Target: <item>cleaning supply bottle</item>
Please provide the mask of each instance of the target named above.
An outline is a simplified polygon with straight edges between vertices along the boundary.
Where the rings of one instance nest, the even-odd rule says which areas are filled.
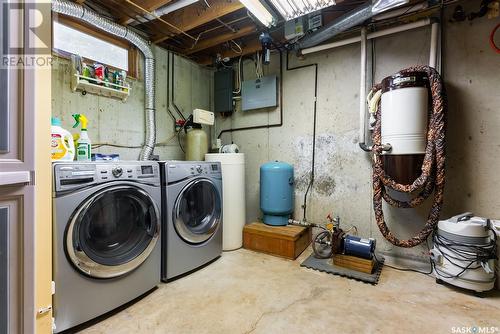
[[[77,141],[76,152],[76,157],[77,161],[91,161],[91,141],[88,135],[87,130],[88,119],[82,114],[74,114],[72,115],[76,122],[73,126],[75,129],[81,122],[81,131],[79,137]]]
[[[61,120],[56,117],[52,117],[51,122],[51,157],[52,161],[73,161],[75,154],[75,148],[72,135],[71,136],[70,132],[61,127]]]

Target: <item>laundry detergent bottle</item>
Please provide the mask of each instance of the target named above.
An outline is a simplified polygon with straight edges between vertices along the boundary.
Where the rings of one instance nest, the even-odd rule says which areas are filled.
[[[88,119],[82,114],[74,114],[72,115],[76,122],[73,126],[75,129],[81,122],[81,131],[78,139],[76,142],[76,161],[91,161],[91,141],[88,135],[87,129]]]
[[[70,132],[61,127],[61,120],[56,117],[52,117],[51,122],[51,157],[52,161],[73,161],[75,154],[75,148],[72,135],[71,136]]]

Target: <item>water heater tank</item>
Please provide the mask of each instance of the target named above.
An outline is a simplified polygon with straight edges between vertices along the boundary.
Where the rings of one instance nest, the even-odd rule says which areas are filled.
[[[263,219],[265,224],[274,226],[287,225],[288,219],[294,208],[294,173],[293,166],[284,162],[275,161],[263,164],[260,168],[260,207],[264,214]]]
[[[381,134],[382,144],[390,144],[392,149],[384,153],[383,158],[384,168],[387,174],[397,182],[403,184],[411,184],[421,173],[421,165],[425,154],[427,130],[429,103],[429,83],[425,73],[413,73],[399,74],[385,78],[382,82],[381,111]]]

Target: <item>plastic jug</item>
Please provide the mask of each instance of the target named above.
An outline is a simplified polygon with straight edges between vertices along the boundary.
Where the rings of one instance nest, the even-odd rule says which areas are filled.
[[[51,155],[52,161],[74,161],[75,150],[73,138],[70,132],[61,127],[61,119],[54,117],[51,120]]]

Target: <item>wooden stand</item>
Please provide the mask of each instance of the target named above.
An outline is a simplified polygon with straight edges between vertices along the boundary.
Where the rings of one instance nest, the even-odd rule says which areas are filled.
[[[257,222],[245,225],[243,232],[243,248],[274,255],[290,259],[296,259],[307,247],[311,241],[311,229],[306,227],[287,225],[289,226],[270,226]]]
[[[375,259],[365,259],[357,257],[347,255],[339,254],[335,254],[333,257],[333,264],[339,266],[369,274],[372,274],[375,263]]]

